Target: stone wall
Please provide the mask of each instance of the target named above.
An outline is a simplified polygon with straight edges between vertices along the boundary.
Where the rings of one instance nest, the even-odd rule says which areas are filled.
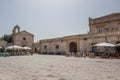
[[[60,52],[69,52],[70,50],[70,45],[73,41],[75,43],[77,48],[77,52],[83,52],[85,51],[90,52],[92,51],[92,47],[94,47],[91,45],[103,42],[109,42],[115,44],[120,43],[120,13],[114,13],[116,14],[112,14],[104,16],[99,18],[94,18],[96,19],[89,18],[89,22],[90,32],[87,34],[79,35],[67,36],[60,38],[51,39],[41,40],[40,41],[41,52],[48,52],[46,53],[53,52],[55,53]],[[101,28],[104,30],[102,32],[98,32],[98,29]],[[59,50],[58,50],[54,47],[57,45],[59,45]],[[45,50],[44,47],[47,46],[47,47]]]
[[[53,54],[64,53],[66,52],[66,43],[62,38],[58,38],[56,39],[42,40],[40,42],[40,47],[41,53],[49,54]],[[45,47],[46,45],[46,49]]]
[[[3,40],[0,40],[0,46],[2,46],[6,47],[7,46],[7,42]]]
[[[25,31],[24,31],[14,34],[14,45],[24,46],[31,47],[32,47],[32,46],[34,42],[34,36],[30,34]]]
[[[89,18],[89,22],[90,30],[91,33],[98,33],[98,28],[103,28],[105,32],[106,31],[111,31],[118,30],[119,29],[120,31],[120,13],[115,13],[113,14],[107,15],[102,17],[96,18],[95,19]]]

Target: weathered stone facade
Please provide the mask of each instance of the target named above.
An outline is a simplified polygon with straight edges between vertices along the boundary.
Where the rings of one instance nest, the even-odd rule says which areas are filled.
[[[41,40],[40,43],[40,49],[41,53],[48,54],[57,54],[66,52],[66,43],[64,39],[62,38],[56,38],[54,39]]]
[[[4,46],[5,48],[7,46],[7,42],[1,39],[0,40],[0,46]]]
[[[33,52],[38,53],[40,53],[40,46],[39,42],[37,42],[33,44]]]
[[[90,32],[87,34],[82,35],[68,36],[60,38],[52,39],[40,40],[40,49],[41,53],[49,53],[51,52],[55,54],[55,53],[60,52],[72,52],[76,53],[85,51],[87,52],[91,52],[92,50],[92,45],[97,43],[104,42],[109,42],[115,44],[120,43],[120,13],[112,13],[114,14],[107,15],[102,17],[96,18],[95,19],[89,18],[89,26]],[[59,49],[56,48],[56,45],[60,46],[59,47]]]
[[[16,25],[13,30],[13,44],[16,45],[21,46],[25,47],[23,46],[31,47],[31,49],[34,42],[34,35],[26,31],[20,31],[20,27],[17,25]],[[18,32],[16,32],[16,29],[18,29]]]
[[[115,13],[113,14],[107,15],[99,18],[93,19],[89,18],[89,24],[90,30],[90,34],[87,35],[89,35],[89,39],[91,39],[91,42],[88,43],[94,44],[102,42],[109,42],[115,44],[120,43],[120,13]]]

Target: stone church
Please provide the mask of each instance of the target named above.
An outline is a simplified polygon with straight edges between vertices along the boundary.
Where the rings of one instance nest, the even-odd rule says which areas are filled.
[[[40,40],[40,53],[43,54],[59,54],[72,53],[73,51],[74,55],[78,53],[86,51],[87,52],[91,52],[93,48],[92,44],[93,45],[97,43],[104,42],[109,42],[115,44],[116,44],[120,43],[120,13],[113,13],[111,14],[96,18],[89,18],[89,33],[86,34],[82,34],[70,36],[65,36],[63,37],[50,39]]]
[[[13,35],[12,33],[13,41],[13,45],[16,45],[24,47],[24,46],[31,47],[32,48],[34,41],[34,35],[24,30],[25,31],[20,31],[20,27],[17,25],[16,25],[13,30]]]

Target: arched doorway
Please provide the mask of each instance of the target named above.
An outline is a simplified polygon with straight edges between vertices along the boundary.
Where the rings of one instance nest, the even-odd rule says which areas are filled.
[[[37,48],[35,46],[34,52],[36,53],[37,52]]]
[[[75,42],[71,42],[69,45],[69,52],[73,53],[72,52],[75,54],[76,54],[77,50],[77,44]]]

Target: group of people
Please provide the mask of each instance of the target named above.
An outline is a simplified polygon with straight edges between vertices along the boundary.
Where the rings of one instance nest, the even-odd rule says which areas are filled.
[[[33,55],[33,52],[30,50],[6,50],[5,48],[1,48],[0,51],[1,57],[2,55],[7,56],[5,55],[9,56],[13,56],[26,55]]]
[[[120,56],[120,52],[119,49],[118,49],[115,47],[104,47],[104,50],[100,51],[99,48],[98,48],[95,46],[92,47],[92,51],[95,55],[96,56],[101,56],[114,57],[119,57]]]
[[[11,56],[15,56],[24,55],[33,55],[32,51],[20,51],[16,50],[16,51],[11,50],[7,50],[8,54],[9,52]]]

